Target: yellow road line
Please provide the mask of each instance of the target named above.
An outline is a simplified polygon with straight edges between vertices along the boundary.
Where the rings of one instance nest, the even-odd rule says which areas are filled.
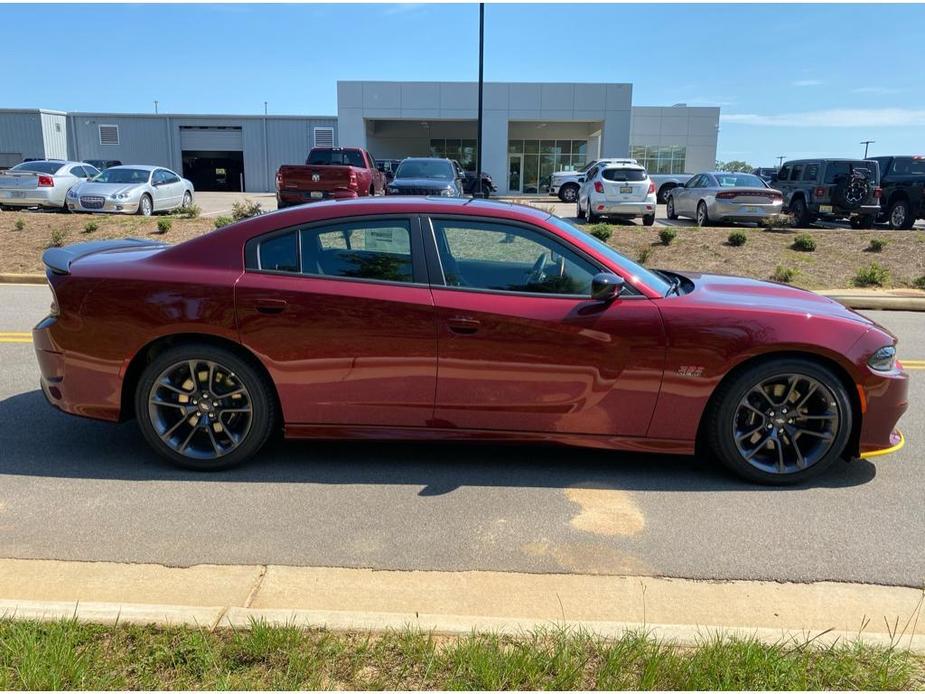
[[[32,342],[31,332],[6,332],[0,331],[0,343],[22,343],[24,344]]]
[[[899,435],[899,441],[895,444],[887,448],[868,452],[860,455],[859,458],[866,459],[890,454],[899,450],[904,447],[906,440],[901,431],[896,431]]]

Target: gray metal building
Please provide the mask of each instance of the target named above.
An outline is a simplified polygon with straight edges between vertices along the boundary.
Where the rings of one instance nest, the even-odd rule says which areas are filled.
[[[4,169],[19,163],[26,159],[62,158],[67,156],[66,112],[41,109],[0,109],[0,169]]]

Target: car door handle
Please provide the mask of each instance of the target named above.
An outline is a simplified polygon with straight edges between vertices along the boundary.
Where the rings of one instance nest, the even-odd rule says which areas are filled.
[[[265,314],[277,314],[282,312],[287,307],[287,301],[280,299],[257,299],[255,303],[258,312]]]
[[[457,334],[468,335],[476,333],[480,327],[480,321],[471,318],[459,317],[456,317],[448,319],[448,324],[451,331]]]

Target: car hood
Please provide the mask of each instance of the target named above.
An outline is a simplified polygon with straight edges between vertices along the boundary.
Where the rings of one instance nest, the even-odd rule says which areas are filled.
[[[774,282],[749,279],[742,277],[686,272],[678,274],[691,280],[694,284],[694,290],[684,297],[698,303],[727,306],[731,308],[748,308],[800,315],[821,315],[847,319],[867,325],[874,326],[875,322],[829,298],[813,292]]]
[[[441,190],[453,187],[453,181],[423,178],[403,178],[401,179],[394,179],[390,184],[391,187],[397,187],[432,188],[436,190]]]
[[[77,190],[80,195],[96,195],[106,197],[115,194],[133,192],[142,188],[144,184],[103,183],[91,182],[87,181],[78,185]]]

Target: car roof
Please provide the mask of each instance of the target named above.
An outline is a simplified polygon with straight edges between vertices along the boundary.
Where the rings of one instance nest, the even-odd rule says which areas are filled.
[[[107,170],[122,169],[135,169],[147,171],[153,171],[159,169],[166,169],[167,167],[156,166],[148,165],[123,165],[125,164],[111,167]]]
[[[638,164],[622,163],[608,163],[604,162],[601,166],[601,170],[620,169],[624,169],[645,170],[644,166]]]

